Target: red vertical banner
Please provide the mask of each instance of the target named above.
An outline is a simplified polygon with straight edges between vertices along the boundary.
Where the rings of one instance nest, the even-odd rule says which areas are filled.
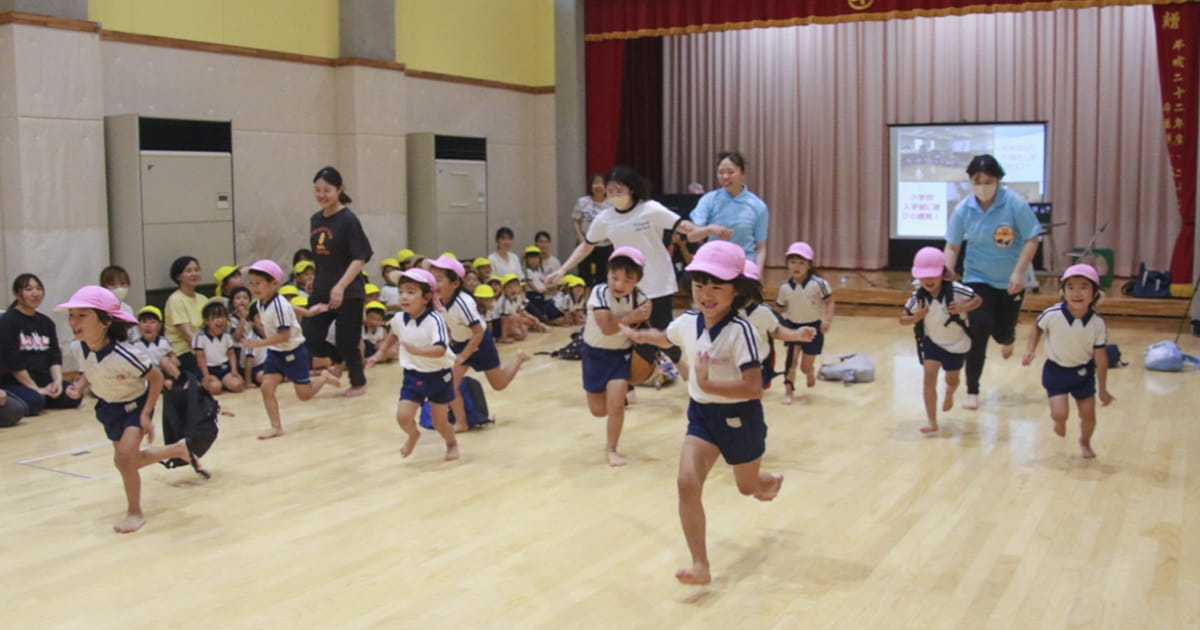
[[[1170,269],[1173,283],[1191,285],[1194,251],[1197,180],[1197,106],[1200,51],[1200,3],[1187,2],[1180,4],[1154,6],[1160,79],[1163,105],[1163,124],[1182,221],[1182,225],[1173,250]]]
[[[623,74],[626,41],[622,40],[585,43],[586,137],[587,147],[586,151],[587,167],[590,173],[606,173],[616,163],[621,113]]]

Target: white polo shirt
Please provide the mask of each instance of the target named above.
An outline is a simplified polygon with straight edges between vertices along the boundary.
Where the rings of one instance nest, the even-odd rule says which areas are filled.
[[[667,339],[681,348],[689,370],[688,389],[690,397],[698,403],[732,403],[743,402],[750,399],[729,398],[708,393],[700,389],[696,377],[696,357],[701,352],[707,352],[710,356],[709,381],[741,381],[743,370],[761,366],[754,326],[746,319],[731,314],[708,329],[702,314],[696,311],[687,311],[671,322],[666,331]]]
[[[455,294],[452,300],[447,304],[444,318],[449,329],[450,337],[455,343],[467,342],[473,335],[472,327],[477,324],[481,324],[481,319],[476,306],[475,300],[464,291],[460,289]]]
[[[193,351],[204,351],[205,363],[208,367],[220,366],[228,363],[228,351],[234,347],[232,336],[224,330],[219,337],[210,336],[203,327],[200,332],[193,335],[192,346]]]
[[[496,299],[495,306],[497,313],[501,316],[508,316],[524,310],[524,300],[520,295],[515,299],[509,299],[506,294]]]
[[[586,242],[594,245],[609,239],[615,248],[631,246],[639,250],[645,258],[644,275],[638,286],[651,298],[673,295],[677,289],[674,268],[663,240],[665,230],[673,230],[681,220],[679,216],[656,201],[644,199],[628,211],[619,211],[611,207],[596,216],[586,233]]]
[[[572,297],[569,291],[564,291],[555,295],[554,302],[555,306],[564,313],[583,310],[586,306],[587,300],[586,294],[577,300]]]
[[[774,335],[781,325],[778,314],[765,304],[758,304],[750,311],[743,310],[739,315],[749,321],[753,327],[756,335],[756,340],[761,351],[769,351],[769,340],[768,335]]]
[[[276,294],[265,302],[259,301],[258,306],[260,321],[265,337],[269,338],[284,330],[289,331],[290,337],[282,343],[270,346],[267,348],[280,352],[292,352],[306,341],[296,316],[294,308],[283,296]]]
[[[161,360],[171,354],[172,350],[171,345],[161,333],[152,341],[147,341],[139,335],[135,340],[130,341],[130,345],[140,350],[147,355],[150,365],[158,365]]]
[[[445,349],[445,353],[435,358],[414,356],[401,346],[399,350],[399,362],[402,369],[423,372],[434,372],[451,368],[456,357],[449,347],[450,339],[447,326],[441,315],[435,311],[430,310],[415,318],[404,312],[397,313],[390,321],[391,332],[397,336],[399,340],[418,347],[441,346]]]
[[[782,284],[778,292],[776,304],[785,310],[783,314],[788,321],[795,324],[814,322],[822,319],[825,313],[825,300],[832,296],[830,284],[817,274],[811,274],[804,282],[798,283],[790,278]]]
[[[1100,316],[1090,309],[1082,318],[1076,318],[1069,311],[1065,303],[1059,303],[1044,310],[1038,317],[1036,326],[1045,334],[1045,352],[1050,360],[1063,367],[1076,367],[1084,365],[1093,360],[1095,349],[1107,347],[1106,324]]]
[[[84,343],[72,344],[72,351],[81,370],[86,376],[91,389],[100,399],[110,403],[120,403],[133,401],[140,397],[147,391],[148,385],[145,376],[153,365],[145,352],[138,348],[124,343],[111,343],[98,351],[91,352]]]
[[[546,286],[544,282],[544,277],[546,273],[543,267],[534,268],[524,267],[522,270],[522,276],[526,284],[528,290],[542,293],[546,293]]]
[[[398,286],[390,285],[381,286],[379,301],[383,303],[386,306],[399,306],[399,295]]]
[[[923,320],[925,336],[940,347],[951,353],[961,354],[969,351],[971,347],[971,339],[966,329],[958,324],[950,321],[951,314],[947,308],[950,301],[962,303],[972,300],[975,296],[975,291],[966,285],[955,281],[948,284],[944,283],[942,293],[931,301],[918,297],[923,291],[915,290],[904,306],[905,312],[911,315],[918,307],[920,302],[927,302],[928,311]],[[958,316],[965,324],[968,320],[967,315],[963,313]]]
[[[646,294],[639,288],[622,297],[615,296],[607,283],[601,283],[595,286],[587,303],[587,316],[583,333],[583,341],[590,347],[614,350],[623,350],[632,347],[632,341],[620,334],[604,335],[596,321],[596,310],[608,310],[614,318],[622,317],[649,300]]]
[[[384,339],[388,332],[388,327],[386,324],[377,327],[374,331],[370,330],[364,325],[362,337],[363,340],[377,345]]]

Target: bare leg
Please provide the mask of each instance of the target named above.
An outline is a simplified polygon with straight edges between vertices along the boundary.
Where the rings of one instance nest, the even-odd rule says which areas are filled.
[[[946,387],[942,409],[944,411],[949,411],[953,408],[954,402],[954,395],[958,386],[960,381],[959,376],[959,370],[945,372],[945,379]]]
[[[181,440],[169,446],[138,449],[144,435],[139,427],[126,427],[119,441],[114,442],[114,464],[122,478],[127,500],[127,512],[125,518],[113,526],[114,531],[121,533],[130,533],[138,530],[144,525],[145,520],[140,503],[141,483],[139,469],[161,460],[176,457],[184,459],[190,458],[185,443]]]
[[[1081,449],[1081,456],[1085,459],[1091,459],[1096,457],[1095,453],[1092,449],[1090,444],[1096,425],[1095,407],[1096,397],[1094,396],[1088,398],[1076,401],[1081,421],[1081,436],[1079,441]]]
[[[682,447],[677,481],[679,501],[679,512],[683,531],[692,559],[692,567],[676,571],[675,578],[682,583],[700,585],[711,583],[711,578],[706,548],[706,519],[702,502],[702,493],[705,480],[720,452],[716,446],[692,435],[686,435]]]
[[[530,356],[523,351],[518,351],[516,358],[511,362],[484,372],[492,388],[498,391],[504,390],[512,381],[525,361],[529,360]]]
[[[284,435],[282,427],[278,401],[276,396],[278,387],[282,380],[282,374],[271,373],[263,375],[263,380],[260,390],[265,408],[270,422],[270,429],[257,437],[261,439],[270,439]]]
[[[783,474],[769,474],[761,471],[761,458],[753,461],[733,466],[735,480],[740,493],[747,496],[752,496],[761,501],[770,501],[774,499],[782,486]]]
[[[415,402],[407,400],[401,400],[398,405],[396,417],[400,428],[407,434],[407,440],[401,451],[401,456],[405,458],[409,456],[413,451],[417,442],[420,437],[420,433],[415,421],[415,416],[418,411],[420,406]]]
[[[335,387],[341,387],[340,379],[329,370],[325,369],[320,372],[317,376],[311,378],[310,383],[306,384],[295,384],[295,391],[300,401],[307,401],[316,396],[325,385],[331,384]]]
[[[445,457],[445,461],[453,461],[460,458],[460,454],[454,429],[450,424],[448,418],[448,414],[449,408],[448,404],[430,403],[432,422],[434,427],[444,439],[447,449]],[[465,424],[465,415],[462,422]]]
[[[789,346],[786,355],[785,378],[785,394],[783,402],[784,406],[793,404],[794,388],[794,383],[797,364],[796,355],[802,352],[798,344],[793,346]]]
[[[452,383],[454,391],[454,398],[450,405],[450,409],[456,421],[452,425],[455,433],[467,432],[469,428],[466,418],[465,406],[460,388],[463,378],[468,368],[466,365],[457,365],[452,368],[453,379]]]
[[[1054,432],[1060,437],[1065,437],[1066,429],[1066,424],[1069,414],[1069,399],[1067,394],[1061,394],[1049,398],[1049,403],[1051,412],[1051,416],[1054,423]]]
[[[607,414],[606,437],[606,445],[605,454],[609,465],[614,467],[623,466],[628,462],[617,451],[618,444],[623,426],[625,410],[624,406],[626,394],[628,390],[628,382],[623,380],[616,380],[607,382],[606,391]]]
[[[814,366],[816,355],[804,353],[801,360],[801,371],[805,374],[807,387],[811,388],[815,386],[816,380]]]
[[[238,393],[244,391],[244,383],[242,379],[234,373],[231,372],[223,377],[221,381],[222,386],[227,390],[234,393]]]
[[[938,431],[937,416],[937,381],[938,373],[941,367],[941,362],[927,358],[924,361],[923,396],[927,417],[927,424],[919,430],[924,434],[931,434]]]

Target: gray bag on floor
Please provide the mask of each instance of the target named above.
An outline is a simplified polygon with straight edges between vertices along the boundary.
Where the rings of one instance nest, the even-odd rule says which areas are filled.
[[[852,383],[860,383],[873,382],[875,378],[875,364],[866,354],[855,353],[839,357],[835,362],[822,364],[817,375],[821,380],[841,381],[848,385]]]

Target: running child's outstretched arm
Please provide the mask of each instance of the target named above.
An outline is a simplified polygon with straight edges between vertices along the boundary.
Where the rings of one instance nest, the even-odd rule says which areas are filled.
[[[665,331],[654,329],[634,329],[625,324],[618,324],[619,333],[637,344],[647,344],[666,349],[675,346],[667,338]]]
[[[821,333],[828,333],[830,329],[834,316],[835,308],[835,299],[831,296],[824,300],[825,304],[825,314],[821,321]]]
[[[1028,344],[1026,353],[1022,360],[1022,365],[1027,366],[1031,364],[1035,356],[1036,350],[1042,334],[1041,329],[1035,324]],[[1107,355],[1105,355],[1105,359],[1107,360]]]
[[[1107,374],[1109,366],[1108,360],[1108,356],[1106,347],[1098,347],[1094,349],[1094,361],[1096,365],[1097,389],[1098,396],[1103,407],[1112,403],[1116,399],[1107,391]]]
[[[594,311],[595,322],[604,335],[612,335],[620,333],[623,326],[635,326],[649,319],[652,311],[652,302],[644,301],[641,305],[629,312],[619,317],[614,317],[609,309],[598,309]]]
[[[789,342],[810,342],[814,340],[817,333],[817,329],[811,326],[807,326],[796,329],[791,329],[780,326],[772,336],[780,341]]]
[[[736,381],[711,381],[708,374],[711,357],[705,352],[701,352],[696,355],[695,375],[697,383],[702,390],[711,394],[731,398],[756,400],[762,397],[762,380],[761,367],[756,364],[754,366],[741,371],[741,379]]]

